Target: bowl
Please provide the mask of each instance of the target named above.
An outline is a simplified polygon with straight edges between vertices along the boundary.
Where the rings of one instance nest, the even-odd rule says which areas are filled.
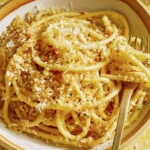
[[[108,0],[103,1],[95,0],[81,0],[83,1],[77,0],[37,0],[33,1],[29,0],[19,1],[13,0],[5,6],[0,10],[0,21],[1,19],[0,25],[1,27],[0,32],[4,31],[9,24],[10,24],[12,20],[15,16],[19,14],[23,18],[26,13],[30,11],[33,13],[35,6],[42,4],[46,7],[54,6],[52,7],[68,8],[72,7],[74,10],[83,12],[88,11],[90,12],[104,10],[113,10],[118,12],[122,14],[126,17],[129,24],[130,29],[133,35],[143,36],[144,35],[148,35],[150,32],[150,24],[149,20],[150,18],[150,14],[145,6],[138,0],[134,1],[128,0],[117,1],[117,0],[112,1]],[[42,150],[40,149],[49,150],[59,150],[57,149],[68,150],[64,147],[58,147],[53,144],[52,143],[48,144],[36,138],[31,137],[26,135],[18,134],[12,132],[8,130],[5,124],[0,123],[0,145],[10,150],[14,149],[19,150],[26,149],[30,150],[31,149]],[[137,119],[132,125],[124,130],[123,137],[121,144],[121,149],[128,145],[145,130],[150,123],[150,104],[145,105]],[[91,149],[95,150],[101,150],[110,148],[113,140],[110,140]]]

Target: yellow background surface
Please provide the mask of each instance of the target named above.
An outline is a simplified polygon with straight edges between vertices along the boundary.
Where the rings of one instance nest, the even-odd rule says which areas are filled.
[[[150,126],[138,137],[136,137],[138,138],[134,140],[130,145],[123,149],[124,150],[150,150]],[[150,11],[150,0],[141,0],[149,9]],[[0,0],[0,4],[2,2],[8,1],[6,0]],[[0,149],[0,150],[4,150],[1,146]]]

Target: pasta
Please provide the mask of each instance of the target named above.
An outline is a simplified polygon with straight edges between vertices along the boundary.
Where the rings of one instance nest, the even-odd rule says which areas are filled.
[[[8,27],[6,31],[1,34],[0,40],[0,115],[2,119],[7,125],[9,129],[15,132],[25,132],[39,137],[47,141],[52,141],[56,143],[78,147],[89,148],[113,138],[116,126],[120,104],[120,100],[124,85],[128,82],[132,82],[139,85],[134,91],[131,98],[125,125],[127,127],[135,121],[142,107],[148,102],[147,95],[147,90],[150,86],[150,74],[149,65],[150,55],[137,50],[133,48],[128,44],[129,34],[129,28],[128,23],[123,15],[113,11],[87,12],[79,12],[52,7],[38,11],[34,14],[28,13],[23,21],[18,15]]]

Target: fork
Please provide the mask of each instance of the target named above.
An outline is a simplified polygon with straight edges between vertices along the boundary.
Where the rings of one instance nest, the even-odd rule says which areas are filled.
[[[113,143],[112,150],[117,150],[119,149],[122,136],[124,127],[124,125],[127,113],[130,100],[131,97],[133,92],[138,85],[138,84],[129,83],[129,82],[125,84],[124,85],[124,89],[121,102],[119,114],[118,118],[117,125],[115,133],[115,135]],[[134,48],[138,49],[146,53],[150,53],[150,38],[149,35],[146,39],[144,36],[141,40],[140,46],[138,46],[138,37],[136,36],[133,43]],[[132,41],[132,34],[129,39],[129,43],[130,45]]]

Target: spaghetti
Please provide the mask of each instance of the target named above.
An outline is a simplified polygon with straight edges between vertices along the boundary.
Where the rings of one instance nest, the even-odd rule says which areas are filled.
[[[139,85],[133,93],[131,98],[126,121],[126,127],[130,125],[137,117],[143,105],[147,102],[146,95],[146,90],[150,85],[150,74],[148,60],[150,60],[150,55],[133,49],[128,43],[129,33],[129,29],[128,24],[124,16],[114,11],[104,11],[87,13],[87,12],[82,13],[73,11],[64,10],[57,8],[50,8],[39,11],[35,14],[28,13],[25,19],[21,20],[19,16],[16,17],[6,31],[1,34],[0,39],[0,95],[1,99],[0,104],[0,114],[9,129],[18,132],[24,132],[32,134],[47,140],[51,140],[57,143],[62,143],[66,145],[81,147],[92,147],[113,138],[115,130],[120,104],[120,98],[125,82],[137,83]]]

